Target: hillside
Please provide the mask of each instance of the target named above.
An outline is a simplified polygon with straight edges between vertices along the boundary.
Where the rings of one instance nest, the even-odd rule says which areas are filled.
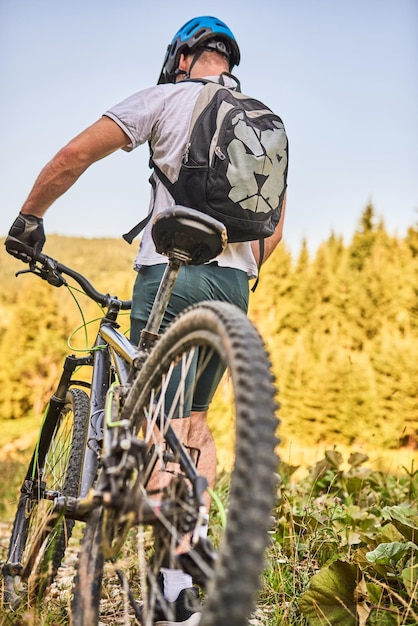
[[[418,230],[412,226],[404,239],[390,235],[375,216],[373,207],[369,205],[362,214],[356,231],[348,245],[332,234],[311,257],[305,245],[295,259],[282,244],[263,267],[259,288],[251,296],[250,315],[264,337],[269,348],[280,392],[282,427],[281,435],[286,446],[294,442],[309,446],[325,443],[389,449],[403,447],[416,449],[418,421]],[[55,289],[29,275],[13,276],[25,266],[2,252],[0,342],[3,357],[0,372],[0,420],[10,423],[29,414],[39,414],[56,377],[62,356],[68,351],[67,338],[82,322],[79,310],[65,288]],[[92,240],[49,236],[45,250],[48,254],[81,271],[101,290],[116,292],[120,298],[129,298],[134,277],[132,262],[135,250],[121,240]],[[95,306],[81,296],[80,301],[87,320],[96,317]],[[71,337],[71,345],[84,346],[83,332]]]

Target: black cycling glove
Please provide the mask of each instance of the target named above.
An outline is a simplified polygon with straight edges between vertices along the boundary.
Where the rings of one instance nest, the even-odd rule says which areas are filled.
[[[16,257],[26,262],[38,256],[42,249],[46,239],[43,224],[43,219],[32,215],[20,213],[12,225],[5,242],[7,252]]]

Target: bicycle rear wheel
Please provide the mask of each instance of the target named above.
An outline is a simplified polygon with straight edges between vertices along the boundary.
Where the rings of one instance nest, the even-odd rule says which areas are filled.
[[[142,438],[145,424],[154,426],[148,432],[159,430],[161,437],[149,435],[137,476],[133,477],[125,503],[132,510],[135,502],[140,541],[139,565],[141,586],[139,601],[142,626],[174,619],[173,607],[163,599],[159,577],[161,567],[180,568],[191,574],[204,591],[204,603],[200,626],[243,626],[251,615],[262,569],[274,502],[278,459],[275,455],[277,426],[275,392],[269,361],[262,340],[253,326],[241,311],[229,304],[208,302],[191,307],[179,316],[160,338],[140,372],[125,402],[124,414],[131,413],[131,430]],[[215,536],[218,531],[209,529],[209,535],[217,550],[216,555],[204,540],[199,538],[185,557],[179,557],[179,548],[190,535],[197,539],[202,522],[196,490],[199,479],[198,451],[188,449],[174,450],[168,428],[169,424],[188,410],[190,397],[199,385],[201,375],[215,355],[221,372],[225,371],[217,392],[230,403],[235,430],[235,460],[230,479],[226,529],[221,538]],[[78,625],[97,624],[103,568],[103,542],[109,544],[118,533],[127,511],[114,511],[115,521],[111,529],[105,519],[106,510],[102,509],[93,514],[88,522],[79,561],[77,579],[74,590],[73,619]],[[161,475],[169,474],[170,480],[156,489],[150,477],[156,469]],[[146,497],[159,499],[153,520],[146,513]],[[191,480],[196,463],[198,480]],[[176,392],[172,392],[170,381],[175,378]]]
[[[48,409],[40,434],[21,492],[15,517],[8,552],[8,560],[3,569],[5,573],[4,594],[5,604],[14,609],[27,601],[32,602],[38,597],[42,597],[45,590],[52,582],[61,563],[75,522],[62,517],[55,518],[51,516],[55,495],[78,496],[89,411],[89,398],[83,390],[73,388],[68,391],[65,403],[60,410],[52,411]]]

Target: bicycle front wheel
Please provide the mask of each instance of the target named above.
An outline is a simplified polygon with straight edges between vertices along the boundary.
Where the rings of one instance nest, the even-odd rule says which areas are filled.
[[[69,389],[66,400],[60,411],[47,411],[36,448],[22,488],[14,521],[8,554],[8,563],[4,566],[5,576],[4,596],[6,604],[15,609],[21,604],[28,600],[32,602],[36,597],[40,597],[53,580],[60,565],[74,525],[74,521],[62,517],[55,519],[51,516],[54,497],[61,495],[77,497],[79,490],[89,408],[89,399],[86,393],[79,389]]]
[[[259,586],[275,497],[276,474],[278,462],[275,452],[277,427],[275,391],[269,360],[261,338],[246,316],[234,306],[218,302],[206,302],[191,307],[176,318],[159,340],[141,370],[125,402],[125,415],[129,411],[132,432],[145,441],[147,451],[125,501],[137,507],[139,563],[139,583],[138,598],[142,626],[179,621],[175,606],[164,600],[160,582],[160,568],[184,569],[202,589],[203,606],[191,607],[197,613],[202,611],[200,626],[244,626],[251,614]],[[230,436],[235,439],[234,461],[228,488],[226,531],[219,532],[219,515],[215,512],[209,516],[209,536],[212,546],[202,537],[202,512],[197,495],[199,479],[205,477],[205,470],[199,458],[202,451],[185,447],[176,450],[170,435],[170,426],[176,427],[177,418],[187,417],[202,384],[207,388],[207,372],[218,387],[212,406],[219,423],[226,419],[224,414],[228,405],[228,421],[233,429]],[[77,583],[74,592],[73,615],[75,623],[84,624],[83,615],[89,615],[89,624],[97,623],[103,562],[102,544],[109,544],[120,528],[120,522],[128,518],[129,509],[120,514],[113,510],[114,520],[110,532],[102,510],[88,522],[79,562]],[[148,514],[157,499],[154,519]],[[180,557],[187,543],[190,549]]]

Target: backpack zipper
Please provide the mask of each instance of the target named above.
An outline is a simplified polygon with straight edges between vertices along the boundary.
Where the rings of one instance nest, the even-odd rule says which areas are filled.
[[[189,143],[186,143],[185,150],[183,156],[183,163],[186,165],[189,159],[189,154],[190,150],[191,142],[187,142]]]
[[[228,157],[222,150],[221,146],[224,146],[225,140],[226,129],[229,125],[229,120],[231,116],[233,116],[237,109],[238,108],[234,107],[227,112],[221,124],[217,140],[218,144],[215,148],[213,154],[211,162],[211,167],[216,167],[215,162],[216,161],[215,156],[221,161],[223,161]]]

